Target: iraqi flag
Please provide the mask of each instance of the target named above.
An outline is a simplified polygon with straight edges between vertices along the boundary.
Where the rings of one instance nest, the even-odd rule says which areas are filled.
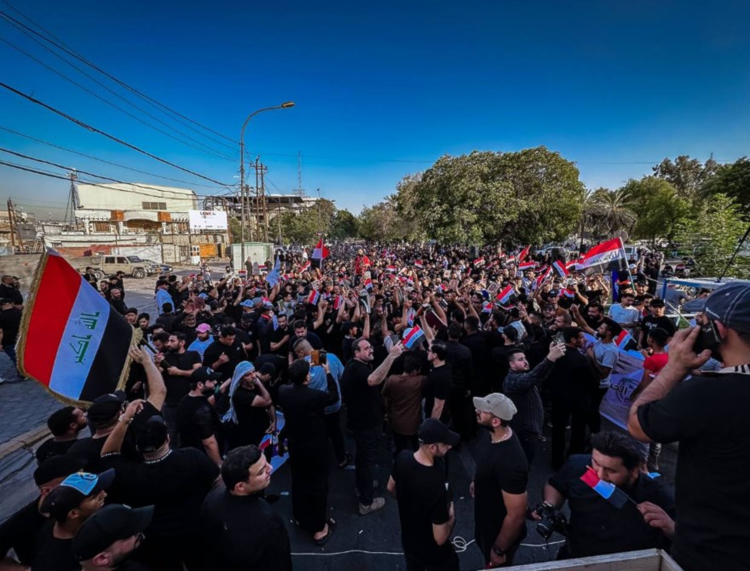
[[[621,238],[615,238],[605,242],[591,248],[581,259],[578,265],[579,269],[588,273],[624,270],[627,266],[627,262]]]
[[[533,283],[533,289],[536,290],[540,288],[549,276],[552,270],[551,265],[535,279]]]
[[[407,348],[410,349],[416,344],[420,343],[422,338],[424,337],[424,333],[419,326],[414,326],[406,329],[402,341],[403,345]]]
[[[311,256],[311,262],[318,267],[321,267],[323,260],[329,256],[329,250],[324,244],[323,238],[321,238],[315,248]]]
[[[318,306],[317,305],[320,299],[320,294],[317,290],[312,290],[308,296],[307,299],[307,303]]]
[[[364,285],[365,289],[369,292],[372,292],[373,288],[372,280],[369,278],[365,280]]]
[[[520,263],[518,267],[518,270],[522,272],[535,269],[536,265],[536,262],[531,261],[529,262]]]
[[[526,245],[528,246],[519,254],[517,258],[518,262],[522,262],[528,255],[530,250],[530,245]]]
[[[569,273],[564,262],[560,260],[556,260],[552,265],[552,267],[558,275],[562,278],[568,277]]]
[[[508,285],[501,291],[497,294],[496,298],[498,302],[502,305],[506,304],[515,293],[515,291],[511,285]]]
[[[565,297],[569,299],[573,299],[576,297],[576,293],[573,289],[569,288],[563,288],[561,294]]]
[[[582,475],[580,479],[593,490],[593,491],[619,509],[623,507],[629,500],[635,503],[625,492],[611,483],[600,479],[596,471],[587,466],[586,472]]]
[[[62,402],[86,406],[97,397],[125,387],[130,363],[128,348],[137,341],[135,329],[93,288],[82,277],[60,254],[50,248],[42,256],[31,287],[30,301],[25,308],[18,345],[18,369],[25,375],[38,381]]]
[[[417,260],[414,262],[414,266],[418,269],[423,269],[423,264],[422,260]]]
[[[482,313],[488,313],[486,314],[492,313],[494,307],[492,302],[484,302],[482,305]]]
[[[300,273],[304,272],[310,269],[311,265],[311,262],[308,260],[302,265],[299,271],[300,271]]]
[[[624,351],[636,350],[638,349],[638,345],[634,338],[626,331],[622,330],[617,336],[614,341],[618,348]]]
[[[476,259],[473,262],[473,266],[476,268],[480,268],[484,266],[485,264],[485,258],[481,257]]]

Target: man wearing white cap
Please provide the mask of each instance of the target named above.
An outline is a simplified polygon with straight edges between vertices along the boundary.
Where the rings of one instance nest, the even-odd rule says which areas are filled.
[[[475,538],[487,564],[493,567],[512,565],[514,555],[526,533],[525,515],[527,507],[527,490],[529,466],[525,453],[518,438],[509,425],[517,410],[512,401],[503,394],[494,393],[483,397],[474,397],[473,401],[479,425],[487,429],[488,434],[480,434],[476,455],[476,471],[470,490],[475,502]]]

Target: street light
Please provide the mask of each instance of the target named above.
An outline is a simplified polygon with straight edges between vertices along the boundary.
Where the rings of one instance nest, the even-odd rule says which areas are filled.
[[[262,112],[279,109],[285,109],[293,107],[296,103],[289,101],[277,106],[259,109],[249,115],[243,124],[241,132],[240,143],[240,150],[241,160],[240,167],[241,199],[241,252],[242,264],[246,262],[245,251],[245,236],[246,214],[246,193],[244,163],[244,138],[245,130],[250,120],[256,115]]]

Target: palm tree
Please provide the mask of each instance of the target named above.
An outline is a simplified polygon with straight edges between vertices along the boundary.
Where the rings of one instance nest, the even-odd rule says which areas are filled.
[[[637,219],[637,216],[630,207],[630,196],[628,191],[624,188],[612,190],[601,188],[592,193],[592,202],[596,205],[593,210],[601,229],[606,229],[607,233],[611,235],[620,230],[631,228]]]

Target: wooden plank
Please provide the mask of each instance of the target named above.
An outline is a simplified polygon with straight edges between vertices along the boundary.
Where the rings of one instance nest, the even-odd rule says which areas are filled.
[[[660,552],[662,557],[660,571],[682,571],[682,568],[672,559],[670,555],[662,551]]]
[[[662,552],[655,549],[646,550],[590,557],[524,565],[512,567],[517,571],[546,571],[550,570],[563,571],[680,571],[680,567],[662,567]]]

